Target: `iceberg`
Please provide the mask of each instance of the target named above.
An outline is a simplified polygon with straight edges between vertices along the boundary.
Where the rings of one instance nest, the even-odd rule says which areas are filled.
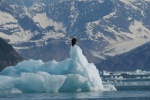
[[[70,54],[70,58],[68,58],[60,62],[53,60],[45,63],[41,60],[35,60],[29,59],[31,60],[25,60],[19,63],[15,66],[11,66],[7,67],[1,72],[0,73],[0,93],[41,93],[62,92],[80,92],[101,91],[116,91],[116,88],[112,85],[104,86],[100,77],[99,72],[96,67],[93,63],[88,63],[88,61],[84,55],[83,56],[82,49],[77,45],[73,45],[75,46],[71,47]]]

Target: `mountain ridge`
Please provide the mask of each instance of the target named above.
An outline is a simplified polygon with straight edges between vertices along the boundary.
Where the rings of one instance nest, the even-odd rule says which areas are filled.
[[[103,61],[100,63],[96,64],[97,68],[100,70],[115,71],[134,71],[138,69],[143,70],[150,70],[150,61],[149,63],[150,59],[150,42],[147,43],[132,50],[126,53],[119,55],[117,55],[113,57]]]
[[[45,61],[51,60],[55,59],[59,61],[65,59],[63,58],[68,58],[69,55],[65,54],[59,54],[59,56],[54,56],[59,52],[68,52],[71,44],[69,42],[73,36],[76,36],[78,40],[78,44],[83,48],[83,51],[88,52],[85,56],[92,62],[97,63],[103,60],[129,51],[150,41],[150,23],[149,19],[150,13],[149,9],[150,7],[150,2],[147,0],[139,0],[135,1],[131,0],[93,0],[95,1],[78,0],[68,1],[65,0],[61,1],[57,1],[53,3],[45,4],[44,1],[36,2],[32,1],[32,5],[28,6],[23,6],[18,4],[14,5],[10,4],[10,6],[17,14],[18,12],[17,18],[10,14],[6,14],[5,10],[0,12],[6,17],[1,18],[9,21],[4,21],[2,25],[0,25],[0,30],[1,34],[0,36],[4,38],[9,41],[9,43],[13,45],[16,50],[26,59],[32,58],[37,59],[41,59]],[[12,31],[11,35],[6,33],[11,30]],[[55,50],[50,48],[55,44]],[[90,53],[90,57],[86,55]],[[25,2],[31,2],[30,0]],[[15,28],[10,27],[11,25]],[[14,19],[12,20],[7,20],[9,19]]]

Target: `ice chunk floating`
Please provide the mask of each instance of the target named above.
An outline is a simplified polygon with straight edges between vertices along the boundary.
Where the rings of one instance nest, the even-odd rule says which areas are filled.
[[[45,63],[40,60],[29,60],[21,62],[18,65],[5,68],[0,74],[0,92],[5,93],[38,93],[61,92],[78,92],[99,91],[107,91],[116,90],[114,86],[110,85],[106,86],[103,85],[98,71],[93,63],[88,63],[87,59],[86,58],[82,53],[82,51],[80,47],[76,45],[72,47],[71,46],[70,54],[71,58],[65,59],[66,60],[60,62],[56,62],[55,60]]]

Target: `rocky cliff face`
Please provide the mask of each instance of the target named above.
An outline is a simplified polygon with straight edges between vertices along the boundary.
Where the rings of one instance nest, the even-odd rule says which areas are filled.
[[[10,66],[15,65],[19,62],[23,60],[23,58],[19,56],[17,52],[15,50],[11,45],[7,44],[7,42],[5,42],[1,37],[0,40],[0,71],[6,67],[6,66]]]

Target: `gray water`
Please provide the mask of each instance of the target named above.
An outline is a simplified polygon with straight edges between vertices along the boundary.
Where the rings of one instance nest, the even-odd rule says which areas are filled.
[[[142,75],[106,75],[108,76],[103,75],[101,76],[103,81],[103,84],[106,84],[110,83],[114,85],[116,87],[117,91],[113,91],[97,92],[87,92],[69,93],[24,93],[14,94],[0,93],[0,100],[150,100],[150,74],[146,74]]]
[[[0,94],[0,100],[48,100],[52,99],[59,100],[100,100],[98,99],[103,100],[150,100],[150,91],[115,91],[113,92],[95,92],[79,93],[40,93],[36,94],[38,93],[17,94]]]

